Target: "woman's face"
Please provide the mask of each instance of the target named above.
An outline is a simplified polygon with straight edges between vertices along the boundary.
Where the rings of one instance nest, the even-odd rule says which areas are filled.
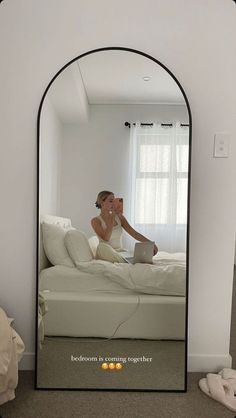
[[[107,210],[113,210],[114,208],[114,196],[115,195],[112,194],[108,195],[106,199],[101,204],[101,208]]]

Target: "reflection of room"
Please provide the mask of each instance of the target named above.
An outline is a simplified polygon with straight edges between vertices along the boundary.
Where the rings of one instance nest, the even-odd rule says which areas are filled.
[[[68,226],[84,232],[88,238],[95,234],[90,225],[90,219],[98,214],[94,204],[98,191],[108,189],[124,199],[124,214],[132,224],[132,155],[130,130],[124,125],[125,121],[183,124],[189,124],[187,108],[179,88],[168,74],[165,97],[163,92],[164,74],[162,80],[159,100],[151,96],[143,98],[137,97],[137,85],[128,91],[129,96],[118,97],[116,92],[111,92],[111,85],[106,92],[99,73],[97,84],[101,91],[93,95],[86,82],[86,74],[74,63],[63,71],[53,83],[48,92],[42,108],[40,127],[40,199],[39,210],[41,221],[45,219],[45,215],[54,215],[50,222]],[[164,270],[170,268],[171,262],[174,269],[180,268],[182,277],[176,280],[180,283],[181,290],[162,293],[145,291],[142,295],[133,291],[121,293],[121,289],[110,288],[116,295],[100,294],[92,295],[98,303],[94,304],[91,293],[87,295],[86,305],[82,289],[78,287],[78,280],[82,280],[77,269],[55,265],[48,276],[44,271],[40,276],[40,290],[45,298],[48,311],[43,319],[45,327],[45,337],[38,352],[38,387],[74,387],[81,386],[76,374],[72,380],[74,370],[68,356],[76,346],[77,351],[89,353],[94,356],[97,351],[132,356],[132,352],[147,353],[153,358],[152,370],[156,370],[154,381],[149,369],[142,369],[142,380],[149,384],[151,388],[182,390],[184,386],[185,364],[185,259],[184,254],[178,259],[163,256],[159,260]],[[112,382],[105,383],[98,372],[98,381],[90,382],[97,370],[91,369],[87,374],[85,365],[80,364],[80,372],[84,377],[84,387],[109,385],[144,388],[143,383],[132,379],[132,366],[128,373],[126,383]],[[62,272],[69,268],[74,271],[72,281],[77,281],[73,292],[68,292],[58,284],[62,279]],[[186,229],[183,229],[183,244],[174,248],[185,254],[186,238]],[[68,377],[62,381],[58,372],[58,361],[63,370],[68,370]],[[49,279],[53,269],[57,277],[53,278],[58,290],[53,289]],[[134,242],[126,236],[124,241],[125,247],[131,250]],[[138,81],[141,85],[141,94],[146,83],[139,74]],[[101,279],[104,288],[106,278],[95,278],[94,287]],[[174,252],[171,246],[167,244],[164,251]],[[119,85],[122,93],[121,83],[116,78],[113,85]],[[148,236],[152,233],[153,226],[149,225]],[[76,302],[81,303],[75,310],[72,305]],[[109,317],[109,312],[113,312],[113,322]],[[44,252],[41,245],[41,257]],[[94,337],[101,341],[92,341]],[[170,379],[175,374],[175,381]]]
[[[126,120],[135,121],[151,121],[167,123],[176,122],[188,123],[188,113],[185,103],[169,104],[125,104],[88,104],[87,96],[82,89],[83,85],[81,80],[80,90],[66,81],[64,87],[59,75],[59,83],[56,79],[46,98],[43,108],[41,122],[41,150],[42,154],[41,163],[42,176],[41,189],[41,213],[50,213],[71,218],[74,226],[81,229],[90,236],[92,232],[89,220],[98,213],[94,205],[97,194],[101,189],[114,191],[115,195],[124,197],[124,213],[131,222],[131,166],[132,156],[130,152],[130,130],[123,125]],[[65,93],[65,85],[71,102],[69,107],[64,101]],[[84,100],[83,106],[77,106]],[[79,70],[76,76],[80,77]]]

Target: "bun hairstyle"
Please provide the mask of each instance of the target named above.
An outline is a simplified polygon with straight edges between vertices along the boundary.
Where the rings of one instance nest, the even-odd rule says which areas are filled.
[[[99,210],[101,207],[101,203],[106,200],[107,197],[112,194],[113,196],[113,192],[109,191],[102,191],[98,194],[95,204],[95,205]]]

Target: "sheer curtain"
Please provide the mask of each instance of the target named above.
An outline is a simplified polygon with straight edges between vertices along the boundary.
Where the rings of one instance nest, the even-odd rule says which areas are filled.
[[[163,126],[160,124],[153,124],[153,126],[141,126],[139,122],[130,128],[131,151],[130,155],[131,171],[131,195],[130,210],[131,224],[140,232],[157,243],[159,250],[171,252],[185,251],[186,247],[187,198],[188,180],[189,127],[183,127],[178,123],[174,123],[173,126]]]

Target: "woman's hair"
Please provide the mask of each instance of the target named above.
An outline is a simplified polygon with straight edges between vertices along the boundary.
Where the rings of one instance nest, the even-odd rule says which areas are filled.
[[[112,194],[113,196],[114,194],[114,193],[110,191],[102,191],[98,194],[97,199],[95,203],[95,206],[100,209],[101,207],[101,203],[106,200],[107,197]]]

